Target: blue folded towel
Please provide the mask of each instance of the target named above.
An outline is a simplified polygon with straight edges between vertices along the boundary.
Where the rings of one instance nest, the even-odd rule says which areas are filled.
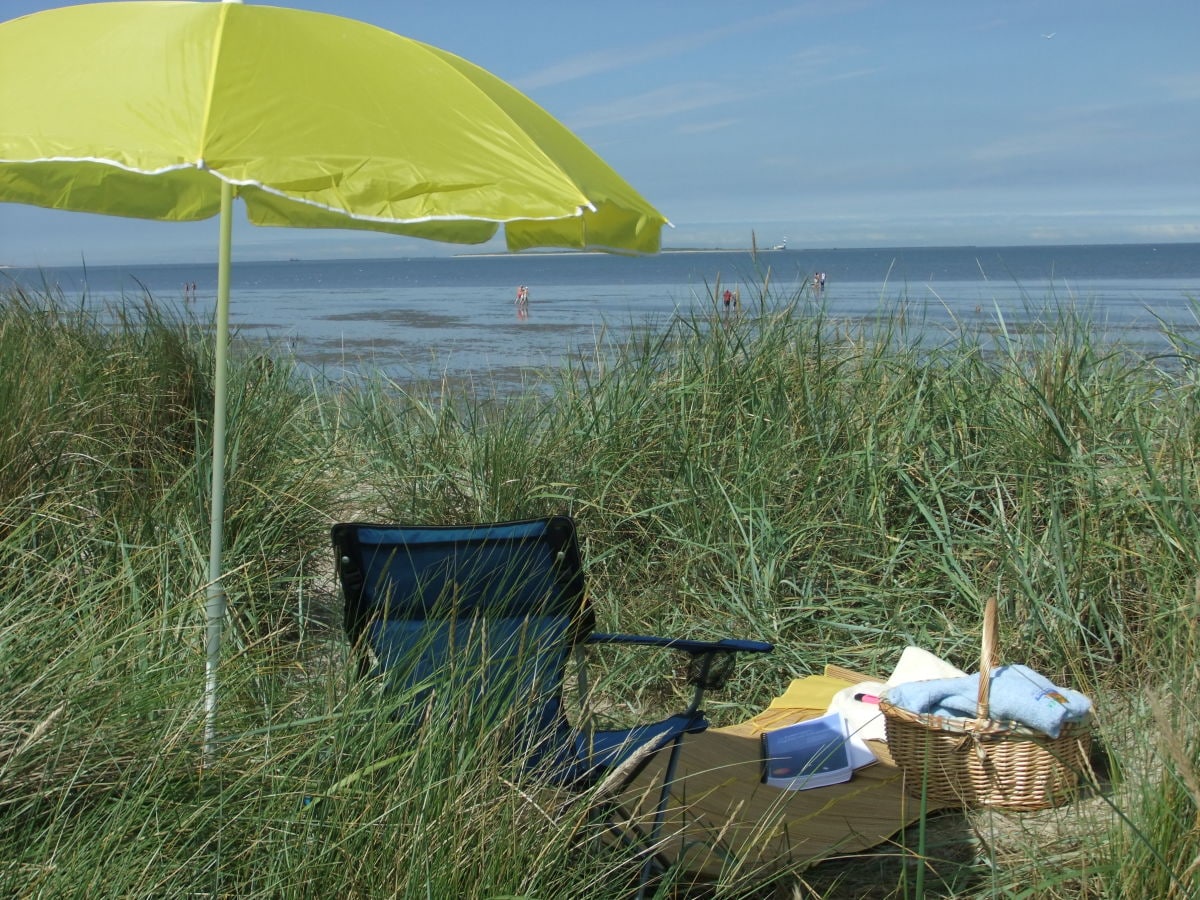
[[[989,714],[992,719],[1014,721],[1057,739],[1066,723],[1083,720],[1091,713],[1091,701],[1079,692],[1056,686],[1043,676],[1023,665],[1007,665],[993,670],[990,683]],[[979,675],[903,683],[887,689],[887,698],[890,702],[911,712],[952,717],[975,717],[977,709]]]

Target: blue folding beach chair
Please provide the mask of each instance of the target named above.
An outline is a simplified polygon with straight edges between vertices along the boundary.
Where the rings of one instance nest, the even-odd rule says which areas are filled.
[[[658,750],[672,746],[657,811],[648,836],[650,847],[657,841],[683,736],[709,727],[700,707],[705,690],[722,687],[731,672],[735,653],[772,651],[769,643],[737,640],[702,641],[592,632],[596,621],[586,595],[575,526],[570,517],[558,516],[517,522],[452,526],[405,526],[353,523],[336,525],[331,531],[345,603],[345,624],[350,641],[361,652],[362,674],[384,678],[387,689],[410,706],[425,703],[456,678],[485,709],[514,722],[512,753],[553,783],[576,788],[594,784],[626,763],[622,781],[632,778]],[[660,720],[621,730],[591,730],[569,724],[563,707],[563,684],[569,653],[587,644],[626,644],[680,651],[688,655],[692,700],[683,711]]]

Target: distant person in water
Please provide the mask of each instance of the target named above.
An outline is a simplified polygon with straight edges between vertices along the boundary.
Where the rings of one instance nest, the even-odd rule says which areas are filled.
[[[727,312],[731,306],[732,296],[732,292],[727,288],[723,294],[723,304]]]

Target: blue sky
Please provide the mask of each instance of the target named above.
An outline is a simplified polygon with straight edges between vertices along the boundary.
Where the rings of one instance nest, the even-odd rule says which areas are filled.
[[[1200,53],[1200,3],[1087,0],[1009,0],[1002,2],[839,0],[812,2],[609,1],[605,3],[352,0],[275,0],[288,5],[358,18],[456,52],[517,86],[570,127],[675,223],[663,237],[665,246],[748,247],[752,230],[761,244],[787,239],[792,247],[1200,241]],[[0,205],[0,263],[30,265],[203,260],[215,254],[216,223],[148,223]],[[440,245],[360,233],[259,229],[239,222],[234,233],[239,258],[402,256],[454,252]],[[0,0],[4,19],[65,3]]]

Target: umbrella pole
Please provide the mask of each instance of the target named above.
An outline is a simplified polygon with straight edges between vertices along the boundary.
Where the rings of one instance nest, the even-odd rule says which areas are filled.
[[[205,719],[203,753],[204,765],[211,764],[216,736],[218,673],[223,626],[226,613],[226,596],[222,578],[222,558],[224,510],[227,380],[229,337],[229,293],[231,258],[233,185],[222,181],[220,213],[217,301],[215,329],[215,360],[210,528],[210,548],[206,610],[206,678],[204,696]]]

